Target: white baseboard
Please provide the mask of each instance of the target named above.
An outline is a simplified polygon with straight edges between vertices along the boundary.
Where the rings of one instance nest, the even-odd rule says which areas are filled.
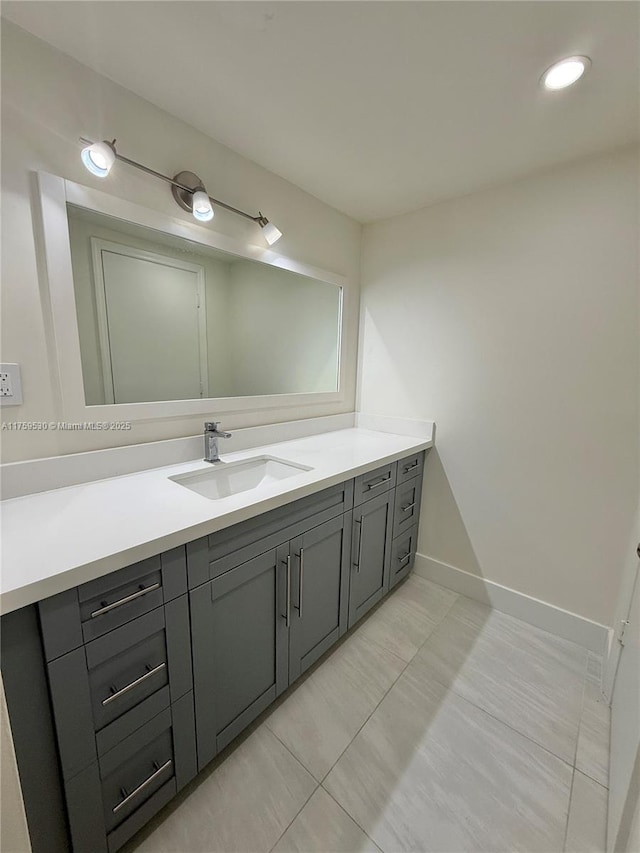
[[[529,623],[541,629],[576,643],[604,657],[608,640],[609,629],[605,626],[551,604],[418,553],[416,557],[414,570],[418,575]]]

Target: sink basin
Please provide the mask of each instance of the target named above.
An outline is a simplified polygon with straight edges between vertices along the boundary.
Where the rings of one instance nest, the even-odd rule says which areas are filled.
[[[173,476],[169,478],[180,485],[210,499],[219,499],[273,484],[311,470],[310,467],[267,456],[262,456],[236,462],[227,463],[223,462],[215,463],[208,470]]]

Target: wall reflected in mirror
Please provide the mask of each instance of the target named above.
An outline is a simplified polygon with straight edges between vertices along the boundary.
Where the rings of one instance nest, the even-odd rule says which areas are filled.
[[[198,243],[68,204],[67,210],[86,405],[338,391],[342,291],[340,287],[264,263],[239,257]]]

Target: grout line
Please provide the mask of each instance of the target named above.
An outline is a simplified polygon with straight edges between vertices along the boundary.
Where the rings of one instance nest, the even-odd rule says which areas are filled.
[[[269,726],[270,731],[313,779],[317,782],[318,786],[322,784],[337,762],[348,748],[383,700],[394,685],[404,672],[409,663],[387,649],[363,637],[359,637],[361,641],[374,645],[378,648],[382,649],[404,665],[397,676],[390,685],[383,695],[380,700],[370,712],[362,724],[336,759],[322,779],[318,780],[314,774],[291,749],[278,736]],[[268,718],[266,718],[263,724],[267,724]],[[352,639],[357,635],[354,633],[351,638]]]
[[[448,590],[448,592],[452,592],[454,597],[449,605],[441,615],[437,618],[425,617],[425,622],[430,624],[431,629],[425,638],[416,649],[408,661],[373,638],[366,637],[363,633],[362,637],[372,644],[406,663],[411,663],[418,653],[435,632],[439,626],[443,623],[458,598],[460,597],[458,593]],[[366,623],[360,626],[356,634],[364,628]],[[382,610],[382,608],[375,608],[378,609]]]
[[[378,850],[382,853],[382,850],[365,830],[358,822],[336,798],[321,784],[320,787],[341,810],[364,834],[373,845]]]
[[[455,688],[452,684],[446,684],[431,672],[428,672],[424,675],[428,675],[431,679],[449,692],[476,708],[485,714],[545,751],[572,769],[574,765],[528,735],[515,728],[514,726],[498,717],[459,692]],[[435,629],[426,639],[420,648],[420,650],[431,641],[435,633]],[[576,752],[579,730],[579,726],[576,735]],[[583,681],[583,697],[585,687]],[[444,620],[440,620],[439,627]]]
[[[276,738],[314,780],[320,785],[344,752],[351,744],[359,732],[377,708],[391,688],[402,674],[411,661],[406,661],[396,653],[392,651],[359,633],[363,625],[361,625],[352,633],[348,632],[340,644],[341,647],[348,645],[350,640],[354,640],[358,635],[361,642],[369,645],[373,645],[403,664],[404,666],[380,700],[372,710],[358,730],[321,780],[318,780],[314,774],[291,749],[288,745],[281,740],[277,734],[268,724],[271,714],[267,715],[260,725],[265,725]],[[306,680],[311,681],[324,664],[331,660],[332,655],[330,655],[321,662],[320,666],[312,670],[307,677],[301,676]],[[443,617],[434,626],[433,630],[439,625]],[[421,646],[414,652],[414,656]],[[298,683],[296,689],[302,685]],[[382,608],[378,607],[377,610]]]
[[[397,676],[391,683],[379,701],[372,709],[348,743],[319,782],[324,788],[324,781],[343,755],[347,750],[386,697],[393,687],[401,677],[418,652],[445,619],[458,598],[460,594],[454,593],[454,597],[449,606],[438,620],[428,620],[433,623],[433,628],[423,642],[416,650],[410,661],[406,661],[394,652],[360,633],[360,639],[366,643],[381,649],[405,665],[399,672]],[[349,637],[347,633],[343,646],[347,644],[349,639],[353,639],[358,635],[359,631],[363,626],[362,626]],[[298,757],[295,758],[316,781],[316,777],[310,769],[306,767]],[[389,599],[382,604],[388,603],[393,599]],[[292,751],[283,743],[290,753]],[[375,610],[382,610],[381,606]],[[278,736],[270,729],[276,737]],[[314,672],[311,677],[316,674]]]
[[[380,700],[370,712],[362,724],[355,733],[347,745],[333,763],[321,781],[324,788],[324,783],[327,777],[347,750],[382,703],[391,690],[402,676],[411,662],[403,662],[405,665],[392,682],[384,693]]]
[[[573,765],[576,771],[587,777],[604,789],[609,791],[609,784],[605,784],[595,778],[588,772],[581,767],[577,767],[578,751],[580,740],[580,735],[582,731],[584,718],[587,695],[587,690],[589,682],[588,670],[589,662],[589,654],[595,654],[588,652],[586,661],[580,717],[578,729],[578,735],[576,741],[576,746]],[[611,724],[609,719],[609,739],[610,741]],[[610,768],[608,765],[607,770],[607,777],[609,780],[609,772]]]
[[[340,646],[346,646],[352,640],[359,636],[360,640],[366,644],[372,645],[404,664],[403,668],[365,720],[324,776],[319,781],[314,774],[291,749],[287,744],[282,741],[274,730],[268,725],[269,715],[260,723],[267,726],[269,730],[314,780],[320,785],[331,771],[342,755],[350,745],[383,700],[389,691],[401,676],[422,646],[445,618],[459,596],[456,592],[449,606],[438,620],[427,619],[433,626],[424,642],[415,651],[411,659],[407,661],[396,653],[359,632],[364,626],[364,623],[351,633],[347,632]],[[312,680],[316,673],[321,669],[322,665],[330,660],[333,655],[329,655],[320,665],[309,674],[306,680]],[[374,612],[383,609],[385,603],[389,603],[392,599],[382,601],[382,607],[377,607]],[[367,614],[368,617],[374,614]]]
[[[363,634],[361,635],[361,639],[401,661],[407,665],[412,662],[418,652],[426,640],[435,630],[439,623],[432,623],[432,628],[427,637],[420,646],[418,646],[412,655],[408,660],[396,652],[391,650],[381,643],[374,639]]]
[[[285,749],[295,760],[312,779],[316,784],[316,789],[321,783],[312,772],[292,750],[287,744],[282,741],[279,737],[267,724],[266,718],[261,724],[266,726],[270,734],[274,736]]]
[[[317,785],[312,792],[299,809],[294,816],[290,823],[289,823],[271,848],[269,848],[269,853],[274,850],[293,823],[297,818],[313,796],[320,786],[321,785]]]
[[[581,701],[579,721],[575,748],[574,752],[573,767],[576,768],[578,749],[584,714],[587,689],[589,658],[588,653],[585,661]]]
[[[310,775],[314,782],[316,782],[315,786],[309,795],[302,804],[291,820],[287,825],[274,844],[269,849],[269,853],[271,853],[280,842],[283,837],[316,792],[320,786],[318,782],[301,763],[295,756],[293,756],[303,768]],[[281,744],[283,742],[274,735]],[[286,748],[286,745],[282,745]]]
[[[573,770],[575,766],[580,728],[582,717],[586,686],[588,658],[585,658],[581,705],[575,745],[573,763],[558,755],[549,748],[494,714],[456,690],[452,684],[447,684],[440,680],[431,672],[426,673],[430,678],[451,693],[476,708],[522,737],[534,744],[565,764]],[[433,639],[435,630],[426,638],[419,651]],[[458,594],[458,598],[465,598],[462,594]],[[447,616],[453,605],[455,600],[447,612]],[[438,624],[439,628],[444,618]]]
[[[589,774],[581,769],[575,766],[575,772],[583,776],[604,790],[608,792],[609,791],[609,787],[605,785],[601,782],[593,777]]]
[[[406,661],[397,654],[374,640],[362,635],[361,638],[371,645],[383,650],[403,663],[403,667],[337,758],[283,832],[271,851],[272,851],[320,786],[374,844],[373,840],[347,810],[332,796],[325,783],[329,775],[405,672],[418,653],[431,639],[440,625],[445,621],[456,601],[460,598],[460,594],[456,593],[450,604],[438,620],[428,619],[433,626],[425,640],[416,649],[410,660]],[[445,684],[431,675],[433,680],[450,693],[507,728],[564,764],[572,772],[564,836],[563,851],[566,843],[570,810],[573,793],[573,784],[576,770],[575,766],[579,733],[584,706],[587,672],[587,662],[585,662],[581,708],[574,752],[573,764],[508,723],[459,693],[450,685]],[[317,783],[317,778],[276,734],[270,728],[269,730],[312,778]],[[597,780],[592,780],[603,787]],[[357,635],[357,630],[351,638]]]
[[[321,781],[323,787],[328,776],[338,762],[379,707],[391,690],[402,676],[408,667],[424,644],[444,620],[448,614],[458,597],[457,592],[450,605],[440,619],[440,620],[434,623],[434,627],[425,640],[418,648],[410,660],[406,661],[376,642],[365,637],[363,639],[379,648],[383,649],[405,664],[403,668],[398,674],[389,687],[358,729],[347,745],[333,763]]]
[[[303,768],[311,777],[316,784],[317,787],[322,783],[309,768],[305,765],[300,757],[296,755],[290,747],[279,737],[277,733],[267,726],[270,732],[290,754]]]
[[[448,685],[441,681],[431,673],[428,673],[432,681],[438,684],[452,694],[512,731],[519,736],[533,744],[564,764],[568,768],[573,771],[574,767],[570,762],[555,753],[549,748],[540,743],[530,736],[523,732],[517,729],[512,725],[458,692],[450,685]]]
[[[569,800],[565,825],[565,829],[562,850],[565,851],[568,838],[568,831],[569,821],[573,796],[573,792],[575,775],[575,767],[573,770],[571,783]]]

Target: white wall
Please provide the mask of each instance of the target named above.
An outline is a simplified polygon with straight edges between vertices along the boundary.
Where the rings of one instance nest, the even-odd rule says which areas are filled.
[[[106,183],[90,175],[81,164],[78,137],[103,138],[116,136],[120,153],[170,175],[187,168],[199,174],[211,194],[247,211],[262,209],[285,233],[277,248],[284,255],[346,276],[347,368],[346,396],[343,404],[274,409],[261,413],[228,414],[219,410],[215,414],[230,428],[350,411],[354,409],[357,332],[360,225],[288,183],[3,20],[2,33],[2,360],[21,364],[24,406],[1,410],[3,421],[58,421],[56,396],[48,367],[49,354],[46,343],[47,315],[41,293],[46,285],[35,244],[39,237],[32,218],[33,194],[32,171],[44,170],[177,217],[181,215],[165,184],[119,164]],[[42,432],[2,431],[3,461],[38,457],[193,434],[202,429],[202,416],[134,424],[131,432]],[[214,228],[249,243],[264,244],[255,226],[230,213],[217,211]],[[204,106],[215,110],[215,102]]]
[[[363,244],[359,406],[364,412],[436,420],[438,446],[428,455],[419,547],[421,553],[605,624],[612,622],[620,573],[638,499],[638,152],[626,149],[365,227]]]

